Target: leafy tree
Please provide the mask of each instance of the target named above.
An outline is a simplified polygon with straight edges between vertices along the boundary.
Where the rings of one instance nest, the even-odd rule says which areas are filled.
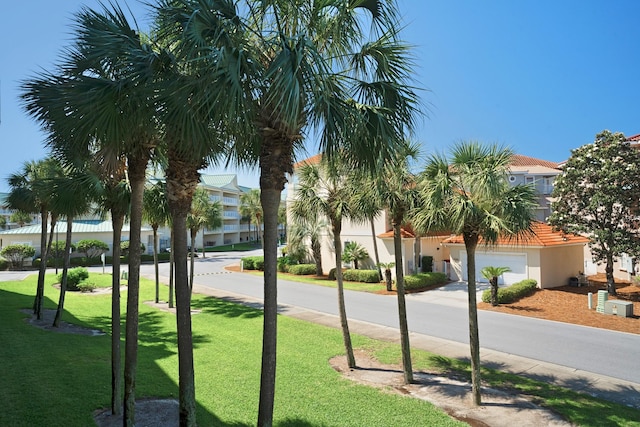
[[[84,239],[76,242],[76,248],[78,252],[84,253],[87,258],[92,258],[99,257],[100,255],[109,251],[109,245],[101,240],[93,239]]]
[[[143,196],[143,220],[150,224],[153,231],[153,250],[155,278],[155,302],[159,303],[159,276],[158,253],[158,228],[165,225],[170,222],[170,216],[166,196],[166,185],[163,181],[159,181],[146,189]]]
[[[487,245],[496,244],[500,235],[516,239],[523,234],[530,232],[536,204],[536,196],[533,187],[522,185],[512,186],[506,181],[513,152],[509,149],[496,145],[482,145],[476,142],[460,142],[452,147],[450,160],[443,155],[432,155],[421,177],[421,190],[422,206],[411,215],[413,226],[419,230],[446,229],[463,236],[467,260],[469,325],[471,358],[472,394],[474,404],[481,405],[480,374],[480,351],[476,299],[476,269],[475,254],[478,244],[482,241]]]
[[[554,182],[552,213],[549,219],[550,224],[568,233],[583,234],[590,239],[589,245],[595,262],[604,262],[607,281],[608,292],[613,295],[617,294],[613,271],[614,260],[624,252],[638,256],[638,201],[640,197],[640,154],[630,144],[622,133],[613,133],[606,130],[596,135],[594,142],[575,149],[563,168],[563,172]]]
[[[358,262],[369,258],[369,255],[365,248],[357,242],[347,242],[344,247],[344,250],[342,256],[342,261],[348,263],[353,263],[355,269],[358,269]]]
[[[10,222],[16,223],[19,227],[23,227],[26,225],[31,223],[32,219],[31,215],[30,213],[18,210],[11,214],[10,218]]]
[[[508,267],[503,267],[485,266],[480,272],[482,276],[490,282],[491,288],[491,302],[492,306],[498,306],[498,278],[503,274],[512,270]]]
[[[7,226],[7,218],[4,216],[0,216],[0,229],[1,229],[5,230]]]
[[[196,243],[195,241],[198,231],[207,227],[214,229],[222,226],[223,221],[222,216],[222,206],[219,201],[212,202],[209,198],[208,192],[202,188],[198,188],[194,193],[190,211],[186,219],[187,227],[190,231],[191,245],[190,287],[193,291],[195,249]],[[204,243],[203,245],[203,254],[204,252]]]
[[[0,255],[9,261],[12,268],[18,269],[23,267],[23,259],[28,258],[35,256],[35,248],[29,245],[23,244],[13,244],[6,246],[0,250]]]

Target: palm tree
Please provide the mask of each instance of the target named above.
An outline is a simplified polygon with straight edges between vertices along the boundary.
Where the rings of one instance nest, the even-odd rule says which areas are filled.
[[[72,245],[72,226],[74,217],[81,215],[89,211],[91,202],[94,196],[91,192],[95,187],[92,185],[87,185],[87,182],[95,182],[94,177],[83,172],[79,171],[67,171],[66,176],[59,178],[54,178],[50,180],[51,199],[51,208],[57,215],[65,217],[67,226],[63,259],[63,267],[60,294],[57,308],[52,327],[59,327],[59,325],[64,308],[65,296],[67,288],[67,275],[70,264],[70,256]]]
[[[112,2],[110,10],[105,7],[100,13],[85,7],[75,17],[75,43],[67,52],[55,73],[42,73],[39,77],[26,82],[23,87],[26,110],[48,129],[53,130],[47,143],[55,150],[80,153],[86,159],[88,151],[112,153],[102,158],[118,158],[126,155],[128,177],[131,190],[130,242],[133,247],[140,246],[140,236],[142,201],[147,163],[158,141],[155,98],[156,93],[153,81],[156,55],[136,29],[132,27],[121,8]],[[137,358],[140,252],[133,251],[129,263],[125,357],[125,395],[124,416],[127,424],[134,425],[135,381]]]
[[[279,0],[266,3],[254,0],[232,3],[209,0],[162,0],[157,10],[166,24],[162,27],[176,35],[174,42],[190,60],[189,64],[202,70],[199,75],[205,88],[182,100],[195,105],[204,104],[210,116],[219,117],[225,132],[236,137],[227,140],[234,143],[230,161],[243,165],[260,167],[260,198],[264,217],[265,283],[262,373],[258,425],[271,425],[275,390],[277,319],[277,276],[278,210],[288,174],[292,173],[295,152],[302,147],[304,131],[313,126],[321,135],[320,147],[330,158],[343,149],[359,155],[354,158],[354,166],[373,169],[405,131],[413,126],[417,97],[408,83],[411,78],[411,62],[407,56],[407,47],[399,43],[395,28],[399,29],[394,2],[377,0],[365,2],[294,2]],[[371,19],[372,25],[364,32],[361,19]]]
[[[412,218],[412,224],[420,230],[439,229],[448,229],[457,234],[462,234],[467,255],[468,301],[473,401],[476,405],[481,405],[479,343],[476,298],[476,277],[475,250],[481,240],[488,245],[495,244],[501,235],[516,239],[524,233],[530,232],[536,203],[535,193],[530,186],[510,186],[506,179],[513,153],[510,149],[496,145],[482,145],[476,142],[461,142],[452,147],[450,160],[442,155],[433,155],[423,173],[421,185],[422,207]]]
[[[304,218],[296,217],[288,237],[287,250],[288,255],[302,253],[307,254],[306,244],[308,239],[311,251],[311,255],[314,261],[316,268],[316,276],[323,276],[322,259],[322,253],[321,238],[327,226],[326,222],[314,215],[310,218]]]
[[[503,274],[512,270],[508,267],[503,267],[485,266],[480,272],[482,276],[490,282],[491,288],[491,302],[492,306],[498,306],[498,278]]]
[[[386,290],[389,292],[393,291],[392,290],[392,275],[391,268],[395,267],[395,262],[389,262],[387,263],[382,262],[378,263],[378,268],[384,268],[384,273],[386,286]]]
[[[376,188],[375,192],[381,203],[389,212],[393,229],[396,276],[396,283],[403,364],[403,373],[405,384],[413,382],[413,376],[406,308],[404,284],[404,276],[402,254],[402,237],[401,228],[405,221],[405,216],[419,204],[414,175],[409,170],[409,162],[418,156],[418,145],[406,142],[401,149],[388,159],[375,182]]]
[[[153,232],[153,248],[155,279],[155,302],[159,303],[159,277],[158,254],[158,228],[167,224],[170,220],[169,211],[166,196],[166,186],[163,181],[159,181],[146,189],[143,196],[143,220],[151,225]]]
[[[344,249],[342,257],[342,261],[348,263],[353,263],[354,269],[358,269],[358,265],[359,261],[367,259],[369,255],[365,248],[357,242],[348,242],[344,244]]]
[[[26,213],[39,212],[41,217],[41,230],[40,249],[41,253],[36,295],[34,302],[34,313],[38,319],[42,319],[42,311],[44,296],[44,283],[47,261],[57,216],[51,215],[51,238],[47,239],[47,230],[49,219],[49,211],[50,195],[47,179],[61,175],[61,167],[57,160],[51,157],[42,160],[24,163],[21,172],[13,174],[7,179],[10,189],[7,199],[7,207]]]
[[[263,213],[260,198],[260,189],[252,189],[240,195],[240,205],[239,209],[240,215],[248,217],[250,224],[255,224],[256,239],[262,241],[263,240],[261,236],[263,227],[262,226],[262,221]]]
[[[343,338],[349,368],[355,368],[356,364],[349,330],[344,297],[342,266],[342,244],[341,239],[342,219],[350,217],[352,189],[346,185],[348,179],[346,164],[333,163],[333,164],[323,161],[320,166],[307,164],[298,169],[299,179],[295,194],[295,198],[290,208],[293,218],[310,218],[322,215],[327,218],[331,227],[335,257],[335,268],[338,291],[338,298],[339,312]]]
[[[195,241],[197,233],[201,230],[208,227],[214,229],[222,226],[222,206],[219,201],[212,202],[209,198],[208,192],[202,188],[198,188],[194,193],[190,211],[187,217],[187,227],[190,231],[191,245],[190,285],[191,292],[193,290],[195,249],[196,243]],[[204,251],[204,243],[203,245],[203,253]]]

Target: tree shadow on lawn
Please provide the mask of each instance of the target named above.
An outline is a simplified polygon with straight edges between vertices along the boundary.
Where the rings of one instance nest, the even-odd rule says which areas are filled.
[[[240,298],[228,297],[205,297],[192,300],[191,305],[192,309],[200,310],[205,313],[220,315],[230,318],[253,318],[262,317],[263,313],[263,303],[254,302],[248,302]]]

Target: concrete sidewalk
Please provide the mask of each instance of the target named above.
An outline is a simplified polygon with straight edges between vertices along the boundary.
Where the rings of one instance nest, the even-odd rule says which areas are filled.
[[[640,384],[553,364],[487,349],[481,348],[481,360],[484,367],[496,369],[553,384],[631,407],[640,409]],[[411,347],[424,350],[447,357],[468,361],[470,352],[469,345],[411,332],[410,337]],[[324,313],[287,305],[279,304],[279,314],[339,329],[340,325],[339,317]],[[350,319],[349,326],[351,332],[385,341],[399,343],[400,339],[398,329]],[[194,284],[194,292],[233,302],[261,308],[263,300]],[[453,304],[461,304],[460,295],[445,297]]]

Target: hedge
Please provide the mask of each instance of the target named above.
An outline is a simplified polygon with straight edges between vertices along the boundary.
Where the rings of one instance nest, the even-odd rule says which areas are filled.
[[[241,258],[242,266],[243,264],[243,269],[250,270],[257,270],[264,271],[264,256],[251,256],[249,257],[245,257]]]
[[[421,271],[422,273],[431,272],[433,271],[433,257],[431,256],[422,256],[421,265]]]
[[[427,272],[406,276],[404,278],[404,286],[406,290],[417,289],[423,288],[429,286],[437,285],[446,283],[448,280],[444,273],[436,272]]]
[[[348,269],[343,272],[343,279],[346,281],[358,282],[371,283],[376,283],[380,282],[379,272],[376,270]]]
[[[532,279],[526,279],[510,286],[498,289],[498,304],[505,304],[512,303],[535,292],[537,288],[537,282]],[[486,289],[482,295],[482,301],[486,303],[491,303],[491,289]]]
[[[296,275],[316,275],[316,264],[297,264],[295,265],[288,265],[287,269],[288,273]]]

